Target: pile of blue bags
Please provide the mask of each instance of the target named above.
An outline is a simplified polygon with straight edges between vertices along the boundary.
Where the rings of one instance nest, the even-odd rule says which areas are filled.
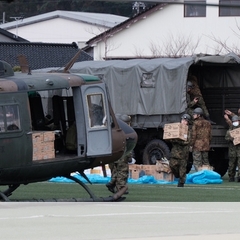
[[[217,173],[213,171],[207,170],[203,170],[198,172],[188,174],[186,180],[186,184],[221,184],[223,180],[222,180],[220,175]],[[163,180],[156,180],[153,176],[149,176],[145,175],[137,179],[128,179],[128,183],[131,184],[176,184],[179,180],[175,178],[173,182],[171,182]],[[87,176],[92,183],[104,184],[110,181],[110,177],[102,177],[101,175],[97,174],[87,174]],[[57,177],[49,180],[51,182],[53,182],[72,183],[73,181],[64,177]],[[87,180],[85,179],[80,175],[76,173],[72,175],[77,178],[84,183],[87,183]]]

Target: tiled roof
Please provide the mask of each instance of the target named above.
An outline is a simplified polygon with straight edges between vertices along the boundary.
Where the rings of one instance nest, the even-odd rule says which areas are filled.
[[[76,43],[66,44],[40,43],[20,42],[0,42],[0,59],[5,61],[9,63],[12,67],[20,65],[18,61],[18,55],[25,55],[28,61],[29,65],[32,70],[37,69],[51,67],[56,67],[65,66],[74,56],[79,50]],[[79,57],[76,62],[84,61],[93,60],[92,56],[88,55],[86,52],[82,51]]]

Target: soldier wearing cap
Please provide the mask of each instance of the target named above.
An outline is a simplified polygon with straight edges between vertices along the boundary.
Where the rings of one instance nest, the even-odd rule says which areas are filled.
[[[171,156],[169,161],[169,165],[173,173],[176,178],[179,178],[178,185],[176,186],[180,187],[184,187],[184,185],[186,180],[187,162],[188,164],[189,148],[190,130],[189,128],[188,135],[186,141],[179,139],[174,139],[168,140],[172,143]],[[183,114],[181,118],[181,123],[185,125],[189,125],[189,123],[191,120],[191,116],[188,114]]]
[[[193,112],[193,120],[194,118],[192,129],[192,135],[190,143],[190,147],[192,151],[193,159],[193,164],[195,168],[196,172],[202,165],[209,165],[208,153],[210,149],[211,135],[211,126],[210,122],[204,119],[203,114],[203,110],[200,108],[195,108]]]
[[[110,192],[115,193],[121,190],[124,190],[126,195],[128,192],[128,188],[127,183],[129,171],[129,162],[132,162],[132,153],[131,153],[126,156],[114,162],[109,164],[109,167],[111,171],[111,178],[110,182],[106,184],[106,186]],[[123,121],[129,125],[130,125],[131,117],[125,114],[121,115],[122,114],[116,114],[116,117]]]
[[[232,123],[229,128],[229,129],[226,133],[225,139],[229,142],[229,147],[228,151],[229,163],[228,170],[229,182],[235,182],[236,168],[238,165],[238,174],[237,181],[240,182],[240,144],[234,145],[233,142],[233,137],[231,137],[230,132],[230,131],[240,127],[239,124],[239,118],[237,115],[233,115],[231,120],[232,122]]]

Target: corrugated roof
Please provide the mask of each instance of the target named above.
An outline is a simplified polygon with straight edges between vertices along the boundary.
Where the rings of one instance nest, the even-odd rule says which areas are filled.
[[[128,19],[127,17],[120,16],[111,14],[99,13],[80,12],[56,10],[51,12],[27,18],[23,18],[22,20],[18,20],[18,27],[24,26],[35,23],[48,20],[50,19],[59,18],[68,19],[73,21],[77,21],[84,22],[90,24],[102,26],[111,28],[124,21]],[[6,30],[11,29],[16,27],[16,21],[12,21],[14,22],[10,22],[2,24],[1,23],[1,28]]]

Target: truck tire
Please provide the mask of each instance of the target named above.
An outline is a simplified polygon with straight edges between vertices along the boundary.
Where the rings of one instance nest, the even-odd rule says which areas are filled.
[[[143,154],[143,164],[146,165],[154,165],[156,164],[156,160],[160,160],[163,157],[169,158],[170,154],[170,150],[166,143],[163,141],[159,139],[154,139],[148,143],[144,149]]]

